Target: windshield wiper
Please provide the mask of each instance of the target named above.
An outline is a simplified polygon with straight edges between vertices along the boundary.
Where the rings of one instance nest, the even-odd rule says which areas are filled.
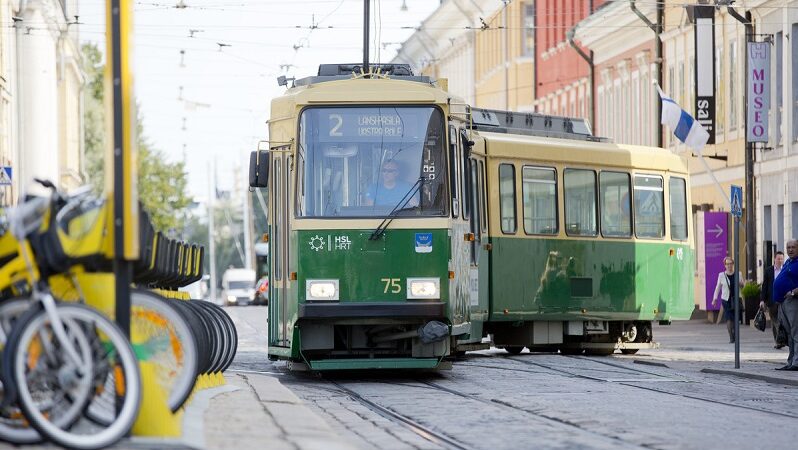
[[[381,237],[391,222],[396,216],[398,212],[404,210],[407,204],[413,197],[423,183],[424,179],[423,177],[419,177],[419,178],[404,195],[380,224],[373,232],[369,238],[369,240],[375,240]]]

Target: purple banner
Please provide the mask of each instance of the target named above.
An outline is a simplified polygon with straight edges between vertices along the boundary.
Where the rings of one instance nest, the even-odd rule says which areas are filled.
[[[718,274],[724,270],[723,260],[728,254],[728,212],[704,212],[704,236],[705,268],[706,310],[719,310],[720,303],[714,306],[712,304],[712,297],[716,285]]]

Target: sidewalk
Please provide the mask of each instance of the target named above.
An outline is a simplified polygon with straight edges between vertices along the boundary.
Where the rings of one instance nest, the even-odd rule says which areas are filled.
[[[218,449],[250,449],[254,448],[315,450],[353,449],[320,417],[312,411],[274,376],[245,371],[225,373],[227,385],[221,388],[224,392],[213,392],[211,398],[198,400],[208,402],[199,424],[192,420],[186,420],[186,424],[199,425],[196,433],[204,435],[203,443],[195,439],[189,444],[195,448]],[[186,428],[183,435],[190,438],[192,431]]]
[[[654,340],[660,343],[660,349],[641,350],[635,357],[641,363],[658,362],[675,369],[755,379],[775,384],[798,386],[798,372],[789,372],[774,370],[785,365],[789,348],[775,349],[770,322],[764,332],[742,324],[740,326],[740,369],[734,369],[734,344],[729,343],[728,335],[725,323],[717,324],[702,320],[679,321],[667,326],[654,325]]]

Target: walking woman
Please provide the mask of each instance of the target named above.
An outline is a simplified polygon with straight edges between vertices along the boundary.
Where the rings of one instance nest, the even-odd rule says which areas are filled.
[[[738,273],[738,284],[735,288],[734,280],[735,266],[733,258],[727,256],[724,260],[725,271],[719,273],[713,295],[713,306],[717,305],[717,300],[721,300],[724,312],[724,316],[731,344],[735,342],[734,329],[734,309],[740,306],[739,296],[743,283],[742,275]]]

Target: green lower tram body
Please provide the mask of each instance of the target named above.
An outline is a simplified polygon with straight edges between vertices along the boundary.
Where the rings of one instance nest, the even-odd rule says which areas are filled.
[[[622,240],[535,238],[491,238],[489,242],[466,242],[457,229],[390,229],[377,240],[369,239],[373,230],[293,231],[289,239],[290,255],[284,277],[295,272],[297,280],[270,283],[269,326],[269,355],[317,370],[388,368],[444,368],[444,357],[487,346],[488,335],[493,345],[515,352],[525,348],[547,351],[609,353],[619,346],[628,352],[652,342],[651,323],[689,318],[693,310],[694,254],[688,243]],[[308,280],[336,280],[337,301],[314,301],[306,298]],[[409,279],[439,279],[439,293],[435,299],[408,299]],[[440,335],[441,324],[445,325],[445,335]]]

